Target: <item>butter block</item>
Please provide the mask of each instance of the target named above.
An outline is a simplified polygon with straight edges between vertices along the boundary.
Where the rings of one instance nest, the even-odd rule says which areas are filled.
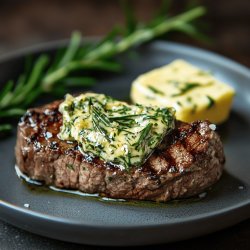
[[[191,122],[195,120],[203,120],[207,119],[213,123],[218,124],[223,122],[228,118],[235,92],[232,87],[218,80],[210,73],[200,69],[183,60],[178,59],[167,65],[153,70],[141,75],[132,83],[131,94],[132,103],[137,103],[145,105],[154,105],[162,107],[174,107],[176,111],[176,119],[187,122]]]

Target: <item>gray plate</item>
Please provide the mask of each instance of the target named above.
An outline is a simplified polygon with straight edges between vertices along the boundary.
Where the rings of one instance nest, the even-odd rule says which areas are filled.
[[[230,118],[224,125],[218,128],[224,142],[227,161],[225,166],[226,170],[221,180],[209,191],[204,199],[183,201],[157,205],[153,203],[135,202],[113,202],[50,191],[46,189],[30,187],[17,178],[14,168],[15,160],[14,155],[15,135],[0,141],[0,218],[16,226],[41,235],[57,239],[74,242],[99,245],[139,245],[168,242],[186,239],[209,233],[230,226],[250,217],[250,164],[249,160],[250,150],[250,70],[230,60],[206,51],[175,43],[156,42],[141,47],[134,53],[129,53],[119,57],[125,68],[123,74],[100,76],[100,81],[92,91],[102,92],[120,99],[126,99],[129,95],[130,83],[137,75],[156,67],[166,64],[177,58],[182,58],[206,70],[211,70],[217,78],[230,84],[236,89],[237,93]],[[0,83],[15,76],[21,70],[24,55],[51,50],[62,45],[62,42],[40,46],[6,56],[0,60]],[[46,103],[52,99],[40,99],[40,103]],[[30,205],[29,209],[24,207],[25,203]]]

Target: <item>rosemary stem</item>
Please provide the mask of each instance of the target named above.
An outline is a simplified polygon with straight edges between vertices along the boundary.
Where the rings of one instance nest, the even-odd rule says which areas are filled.
[[[1,111],[0,109],[0,117],[9,117],[23,115],[23,113],[26,111],[23,109],[18,108],[14,108],[12,109]]]
[[[12,127],[10,124],[0,124],[0,132],[3,132],[10,131]]]
[[[49,92],[53,87],[54,83],[55,83],[64,78],[68,75],[71,71],[79,69],[96,69],[109,71],[118,72],[121,70],[121,66],[119,64],[115,64],[110,62],[103,62],[96,60],[92,60],[86,59],[88,60],[74,61],[73,61],[62,67],[52,73],[47,75],[43,78],[41,82],[42,88],[45,92]]]
[[[192,20],[204,15],[205,11],[205,7],[197,7],[186,12],[164,21],[156,26],[152,28],[141,29],[137,30],[130,35],[124,38],[116,44],[112,43],[105,43],[98,48],[90,52],[86,57],[86,58],[94,60],[106,55],[122,53],[131,47],[148,41],[165,33],[182,25],[183,23],[192,21]]]
[[[108,56],[110,57],[123,52],[130,48],[134,46],[151,40],[171,30],[178,28],[186,22],[189,22],[201,16],[205,13],[205,7],[197,7],[186,12],[169,19],[151,28],[146,28],[137,30],[121,40],[116,43],[109,41],[105,42],[100,46],[88,53],[82,60],[78,61],[73,61],[61,67],[45,76],[42,80],[42,88],[45,92],[49,92],[53,87],[54,84],[68,75],[72,71],[77,69],[92,68],[109,70],[107,62],[103,63],[99,60]],[[120,69],[115,67],[113,71],[117,71]],[[76,43],[78,43],[80,39],[76,39]],[[105,69],[105,65],[107,66]]]
[[[17,104],[24,102],[25,102],[26,98],[27,98],[26,95],[31,92],[32,89],[37,88],[38,88],[37,84],[39,83],[39,80],[42,74],[44,69],[47,65],[49,61],[49,58],[45,55],[41,55],[43,56],[39,57],[34,66],[34,68],[25,86],[22,90],[22,91],[18,93],[12,101],[12,105]]]

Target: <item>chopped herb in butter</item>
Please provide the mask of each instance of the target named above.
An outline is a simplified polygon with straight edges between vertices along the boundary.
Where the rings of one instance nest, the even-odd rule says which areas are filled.
[[[212,108],[215,104],[215,102],[213,98],[208,95],[206,97],[208,98],[208,102],[207,109],[208,109]]]
[[[63,123],[58,137],[63,140],[73,140],[78,142],[81,151],[92,156],[97,156],[107,162],[119,165],[123,168],[127,169],[133,166],[139,166],[143,164],[153,151],[159,144],[167,133],[174,128],[174,110],[171,108],[162,108],[151,106],[144,106],[137,104],[133,105],[129,105],[102,94],[87,93],[74,97],[68,94],[64,102],[61,103],[59,110],[63,116]]]
[[[201,69],[183,60],[176,60],[171,63],[162,67],[154,69],[137,77],[132,84],[131,93],[131,98],[134,103],[139,103],[145,105],[152,105],[162,107],[173,107],[176,111],[176,119],[188,122],[207,119],[216,124],[222,123],[228,118],[234,95],[234,89],[228,85],[215,78],[215,76],[209,72]]]
[[[156,94],[163,95],[164,97],[164,92],[163,92],[156,88],[150,85],[148,85],[148,87],[152,92]]]

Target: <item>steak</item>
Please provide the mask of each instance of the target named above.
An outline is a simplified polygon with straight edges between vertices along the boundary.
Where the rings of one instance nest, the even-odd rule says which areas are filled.
[[[102,196],[113,198],[148,200],[164,202],[173,199],[189,197],[201,193],[217,181],[221,176],[225,160],[222,143],[218,135],[208,121],[197,121],[190,124],[178,121],[177,120],[175,129],[167,135],[159,146],[141,167],[131,167],[130,170],[124,170],[115,165],[105,162],[100,159],[85,155],[80,152],[76,142],[66,141],[60,140],[57,136],[60,130],[62,123],[62,116],[58,109],[60,101],[56,101],[47,105],[37,108],[29,109],[19,122],[18,127],[16,149],[15,147],[17,165],[21,171],[32,179],[42,181],[45,185],[49,185],[61,188],[79,190],[86,193],[96,193]]]

